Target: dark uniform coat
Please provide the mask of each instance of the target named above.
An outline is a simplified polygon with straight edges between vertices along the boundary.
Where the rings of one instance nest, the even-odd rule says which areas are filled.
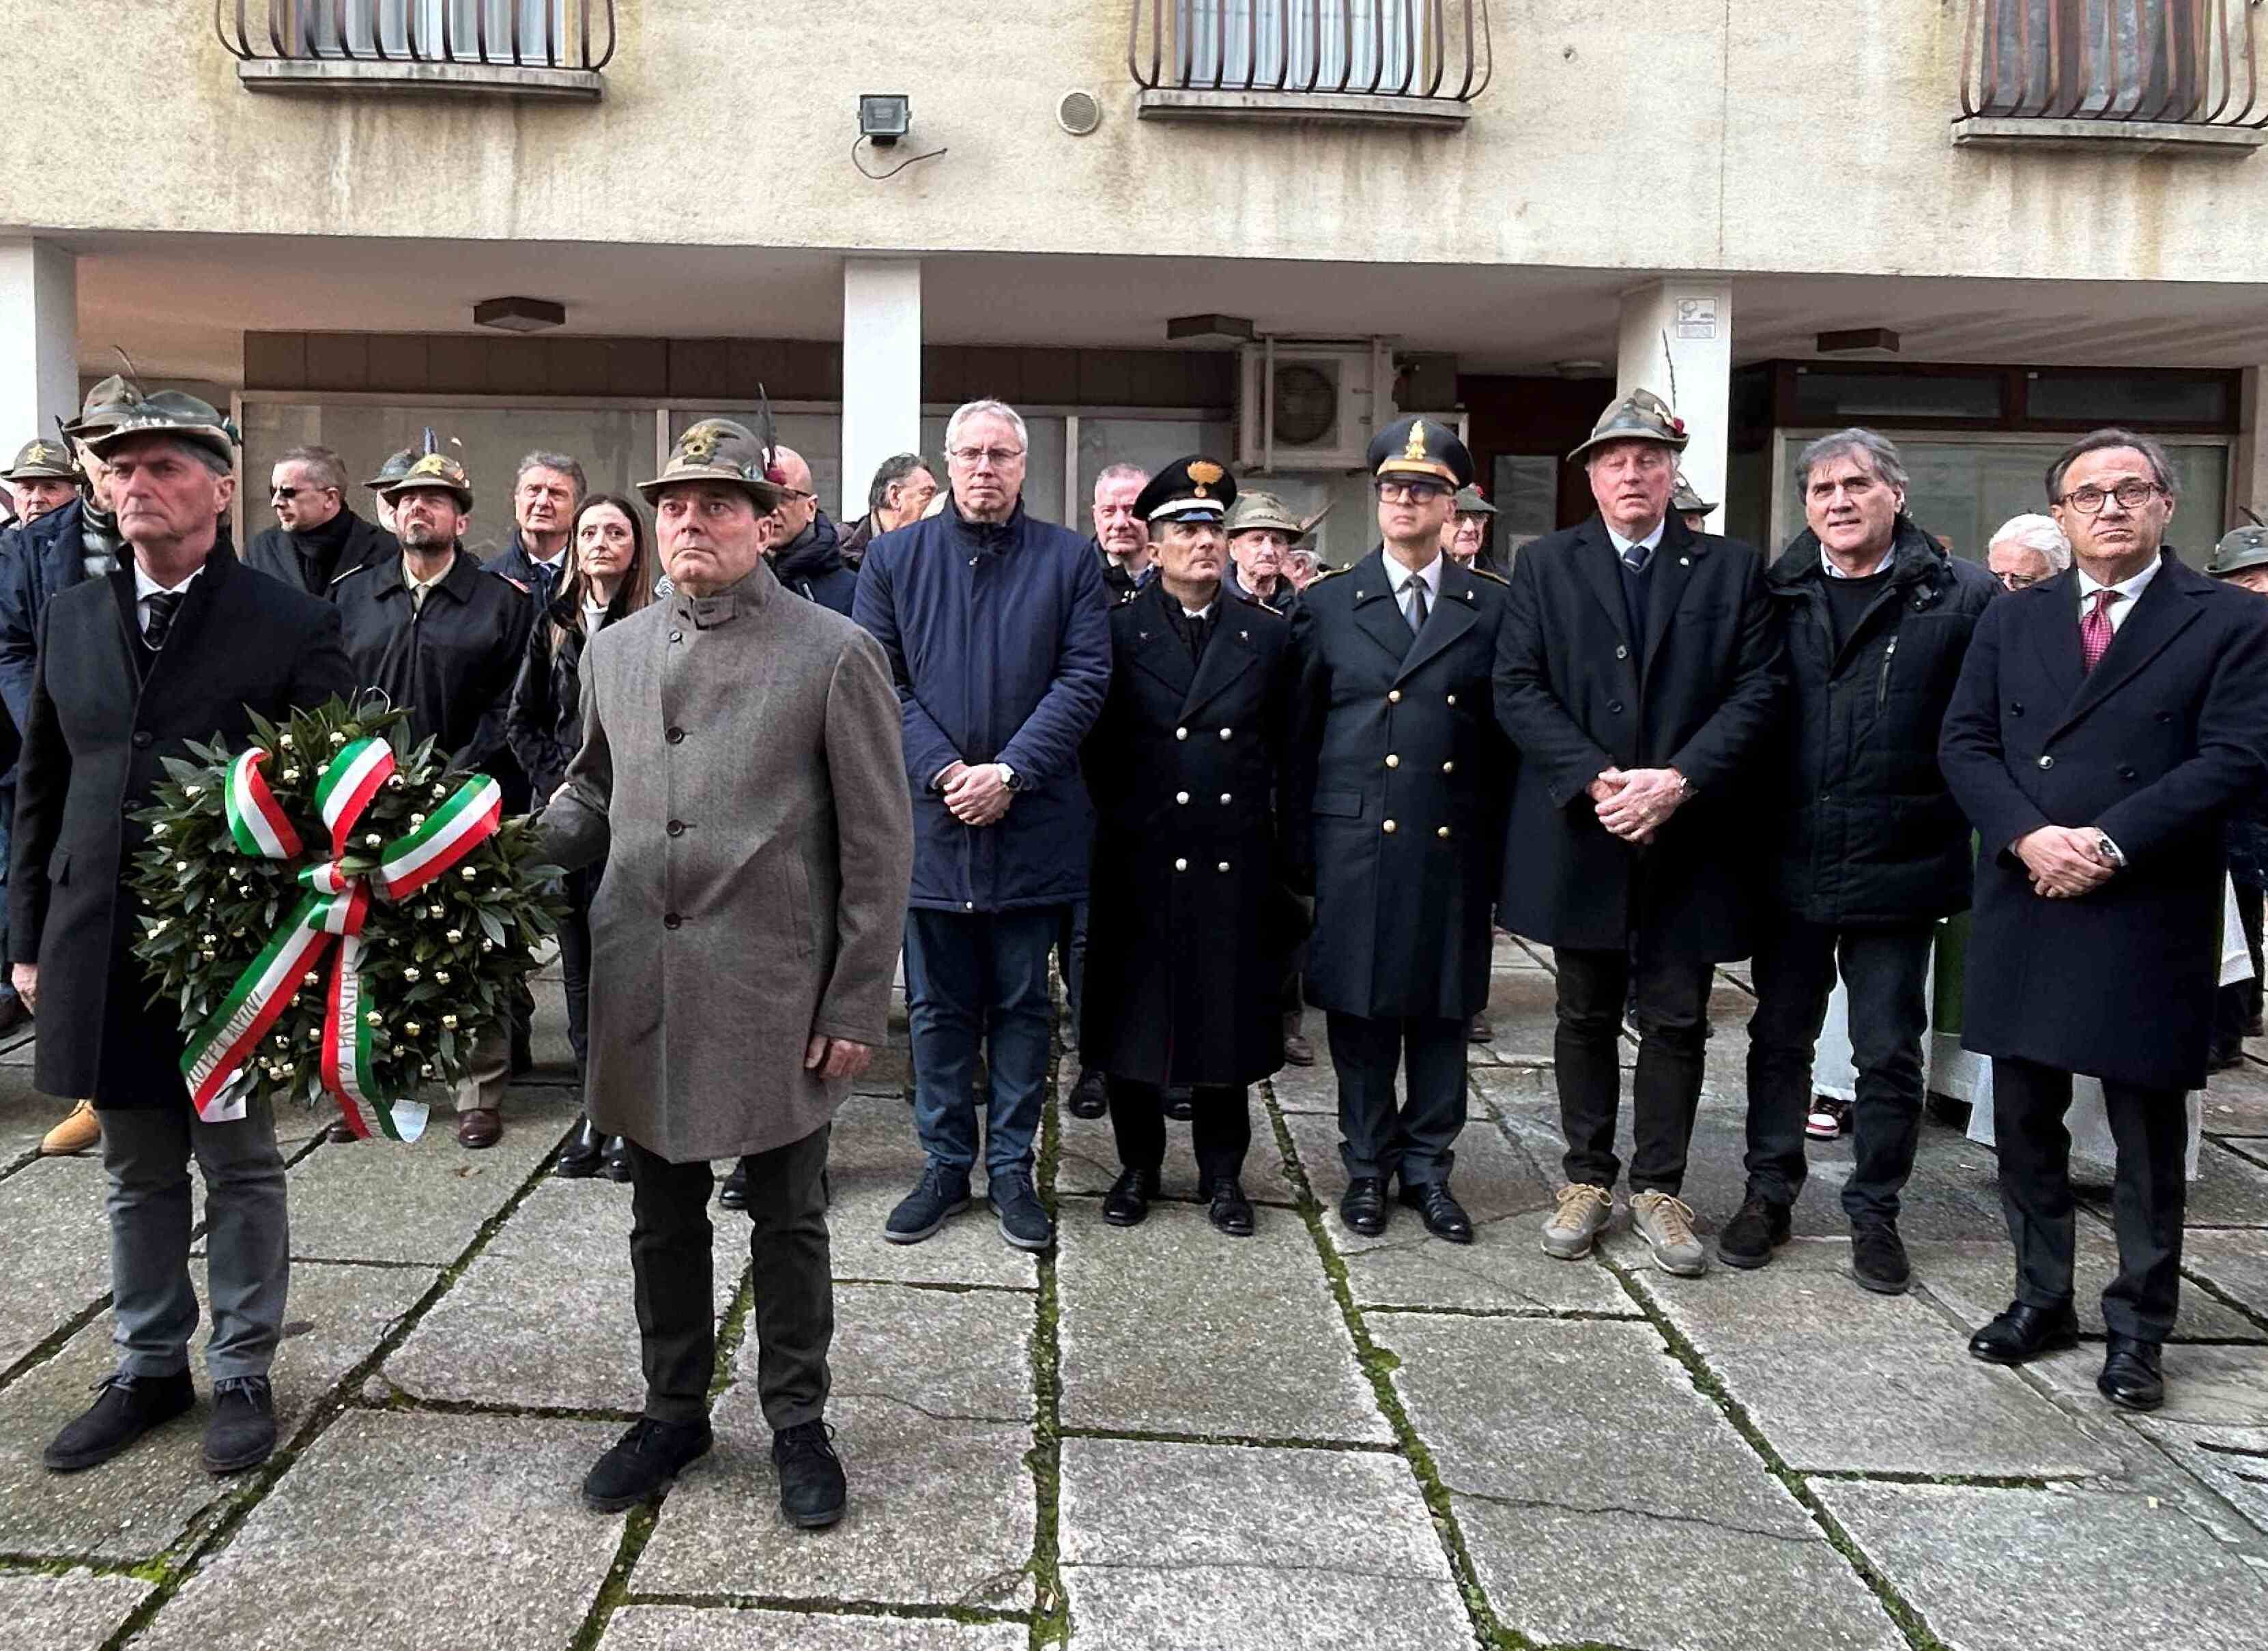
[[[2139,1087],[2181,1091],[2203,1087],[2221,951],[2224,863],[2220,828],[2230,807],[2268,785],[2268,603],[2185,568],[2169,550],[2093,673],[2083,672],[2075,571],[1992,603],[1978,623],[1945,726],[1940,757],[1949,785],[1980,834],[1962,1041],[1966,1049]],[[2100,828],[2130,861],[2095,891],[2074,900],[2036,896],[2013,843],[2044,824]]]
[[[526,592],[460,550],[450,570],[418,609],[413,606],[401,557],[361,568],[335,582],[330,597],[342,615],[347,650],[359,686],[383,692],[398,706],[409,710],[413,738],[431,738],[453,766],[490,775],[504,787],[506,813],[525,811],[529,802],[526,779],[505,748],[509,697],[526,651],[535,610]]]
[[[1191,658],[1161,581],[1152,580],[1110,613],[1114,664],[1108,696],[1082,755],[1097,818],[1089,901],[1080,1044],[1084,1063],[1116,1076],[1156,1085],[1243,1086],[1282,1065],[1281,985],[1291,932],[1274,806],[1287,744],[1292,680],[1288,621],[1259,603],[1217,595],[1202,660]]]
[[[1439,595],[1421,639],[1415,639],[1394,596],[1381,548],[1349,569],[1310,582],[1291,617],[1298,674],[1288,807],[1292,865],[1316,903],[1306,984],[1307,1001],[1326,1010],[1369,1018],[1469,1018],[1485,1005],[1491,968],[1491,922],[1511,752],[1492,717],[1490,684],[1508,590],[1503,581],[1443,559]]]
[[[99,1109],[188,1105],[177,1065],[183,1045],[173,1005],[150,1006],[150,986],[129,951],[140,931],[120,885],[146,839],[146,827],[127,816],[148,804],[166,757],[185,757],[189,740],[240,748],[252,733],[248,711],[275,720],[355,691],[335,610],[319,600],[245,571],[223,542],[188,588],[163,648],[151,657],[141,645],[132,567],[59,591],[44,612],[19,778],[11,880],[10,961],[40,966],[40,1025],[34,1083],[50,1095],[93,1096]]]
[[[320,572],[307,559],[294,535],[277,525],[254,534],[241,557],[246,565],[312,594],[324,595],[336,580],[360,567],[399,556],[399,547],[394,536],[343,505],[341,513],[348,520],[330,578],[317,587]]]
[[[1645,637],[1632,637],[1616,554],[1601,517],[1530,542],[1514,562],[1495,668],[1496,714],[1521,752],[1504,853],[1500,920],[1507,930],[1556,947],[1618,951],[1643,929],[1667,956],[1719,962],[1749,955],[1761,879],[1757,808],[1779,803],[1778,789],[1756,783],[1784,710],[1784,647],[1760,552],[1744,542],[1689,530],[1673,512],[1653,559]],[[1697,788],[1645,848],[1617,839],[1599,822],[1587,787],[1606,768],[1675,767]]]

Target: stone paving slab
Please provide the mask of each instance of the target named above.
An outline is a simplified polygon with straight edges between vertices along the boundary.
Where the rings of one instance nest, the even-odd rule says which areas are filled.
[[[99,1651],[132,1610],[153,1590],[148,1583],[129,1577],[75,1573],[52,1575],[0,1575],[0,1622],[4,1622],[11,1643],[27,1651]]]
[[[1797,1470],[2010,1477],[2056,1477],[2117,1471],[2117,1456],[2088,1436],[2014,1372],[1970,1358],[1963,1332],[1931,1305],[1912,1294],[1889,1298],[1864,1291],[1847,1277],[1848,1244],[1801,1239],[1784,1248],[1768,1267],[1747,1273],[1717,1265],[1703,1279],[1673,1279],[1635,1259],[1638,1241],[1624,1235],[1617,1253],[1631,1257],[1634,1279],[1712,1367],[1789,1466]]]
[[[792,1530],[777,1517],[769,1427],[756,1412],[756,1343],[752,1331],[740,1351],[734,1385],[715,1406],[718,1450],[671,1494],[632,1581],[640,1592],[741,1595],[1014,1609],[1028,1606],[1037,1493],[1024,1457],[1032,1447],[1032,1298],[1005,1289],[958,1292],[879,1285],[839,1287],[828,1416],[850,1487],[850,1510],[843,1525],[821,1536]]]
[[[2014,1296],[2014,1261],[2009,1244],[2003,1240],[1959,1243],[1914,1243],[1908,1248],[1919,1288],[1954,1315],[1966,1332],[1979,1328],[2007,1308]],[[2105,1335],[2100,1293],[2116,1273],[2116,1240],[2098,1224],[2082,1221],[2077,1229],[2075,1304],[2083,1336],[2099,1339]],[[2268,1330],[2192,1286],[2183,1290],[2175,1339],[2268,1341]],[[2264,1286],[2268,1286],[2268,1260],[2257,1235],[2193,1232],[2186,1239],[2184,1262],[2194,1269],[2200,1240],[2234,1241],[2248,1253]],[[2260,1299],[2268,1304],[2268,1288],[2262,1289]]]
[[[1337,1082],[1319,1025],[1312,1028],[1311,1036],[1316,1045],[1317,1061],[1312,1067],[1301,1068],[1286,1066],[1271,1077],[1268,1083],[1278,1109],[1288,1116],[1305,1113],[1336,1117],[1337,1113]],[[1311,1013],[1310,1021],[1320,1021],[1318,1013]]]
[[[1263,1210],[1254,1236],[1236,1241],[1218,1234],[1195,1205],[1157,1205],[1145,1222],[1131,1230],[1107,1227],[1095,1205],[1066,1207],[1059,1239],[1061,1420],[1068,1427],[1273,1440],[1307,1439],[1389,1442],[1393,1435],[1356,1363],[1353,1345],[1303,1222],[1290,1213]]]
[[[291,1237],[294,1257],[451,1264],[519,1189],[539,1162],[559,1144],[575,1117],[573,1103],[518,1088],[507,1094],[504,1137],[497,1146],[476,1152],[460,1147],[454,1139],[453,1113],[437,1109],[419,1140],[407,1145],[376,1140],[323,1145],[291,1168]]]
[[[2205,1095],[2204,1127],[2213,1135],[2260,1137],[2268,1136],[2268,1065],[2249,1063],[2242,1068],[2210,1076]],[[2268,1040],[2248,1040],[2247,1048],[2257,1061],[2268,1058]]]
[[[9,1288],[0,1292],[0,1371],[15,1364],[63,1325],[107,1294],[109,1287],[108,1224],[103,1205],[107,1184],[99,1162],[92,1157],[41,1160],[0,1181],[0,1233],[4,1233],[16,1264],[9,1267]]]
[[[600,1651],[1027,1651],[1031,1631],[1021,1623],[971,1624],[937,1618],[908,1619],[869,1615],[828,1615],[719,1607],[631,1606],[615,1610],[600,1643]]]
[[[2183,1269],[2207,1280],[2216,1288],[2244,1306],[2260,1321],[2268,1321],[2268,1240],[2254,1232],[2198,1230],[2184,1235]],[[2181,1303],[2183,1325],[2211,1299],[2194,1287],[2183,1287]],[[2210,1318],[2199,1321],[2216,1323],[2241,1316],[2213,1302]],[[2263,1333],[2258,1323],[2249,1322],[2246,1333],[2239,1338],[2252,1339]]]
[[[303,1651],[309,1646],[382,1647],[387,1651],[511,1651],[564,1645],[583,1621],[620,1544],[622,1519],[585,1510],[575,1491],[585,1470],[619,1430],[604,1423],[351,1411],[330,1426],[233,1536],[159,1612],[135,1651]]]
[[[115,1366],[111,1317],[106,1313],[0,1396],[0,1552],[140,1560],[166,1550],[199,1515],[249,1482],[213,1478],[200,1465],[201,1432],[210,1416],[210,1389],[198,1345],[191,1351],[200,1403],[191,1413],[152,1433],[103,1467],[69,1476],[51,1475],[40,1465],[40,1454],[53,1434],[92,1402],[91,1386]],[[425,1270],[298,1264],[292,1270],[284,1335],[272,1373],[280,1437],[287,1441],[319,1399],[372,1350],[397,1319],[432,1285],[437,1273]]]
[[[2135,1423],[2142,1433],[2162,1447],[2183,1468],[2229,1503],[2261,1533],[2268,1533],[2268,1427],[2211,1427],[2149,1418]]]
[[[2250,1161],[2268,1167],[2268,1137],[2227,1137],[2220,1143]]]
[[[629,1248],[631,1188],[600,1178],[569,1181],[550,1178],[539,1185],[385,1364],[385,1375],[396,1387],[424,1399],[511,1407],[640,1411],[644,1393]],[[727,1310],[749,1265],[747,1216],[716,1208],[711,1199],[713,1301],[718,1316]]]
[[[1543,1254],[1535,1233],[1552,1200],[1530,1162],[1485,1117],[1469,1125],[1459,1141],[1453,1187],[1475,1223],[1475,1243],[1460,1247],[1428,1235],[1416,1212],[1395,1205],[1385,1234],[1366,1239],[1345,1228],[1336,1210],[1346,1181],[1338,1159],[1336,1120],[1301,1116],[1288,1119],[1308,1180],[1324,1205],[1323,1229],[1344,1261],[1358,1307],[1442,1308],[1463,1310],[1637,1315],[1639,1310],[1611,1273],[1594,1261],[1567,1264]]]
[[[2187,1513],[2161,1500],[2085,1489],[2021,1490],[1828,1483],[1815,1487],[1830,1510],[1944,1644],[1965,1648],[2139,1645],[2180,1647],[2185,1651],[2251,1651],[2268,1613],[2268,1586],[2242,1559],[2217,1544]]]
[[[837,1115],[830,1144],[830,1240],[833,1269],[837,1279],[1037,1288],[1036,1262],[1032,1256],[1005,1244],[983,1199],[983,1174],[976,1172],[973,1207],[926,1242],[910,1246],[890,1244],[881,1235],[887,1214],[919,1179],[924,1160],[914,1131],[911,1107],[897,1097],[855,1094]]]
[[[1399,1316],[1370,1319],[1372,1336],[1401,1360],[1393,1380],[1455,1504],[1481,1581],[1501,1621],[1532,1641],[1748,1651],[1758,1643],[1894,1649],[1903,1642],[1859,1579],[1646,1324]]]
[[[2207,1139],[2199,1146],[2199,1177],[2188,1184],[2183,1224],[2192,1227],[2268,1227],[2268,1168],[2214,1140]],[[2107,1214],[2110,1204],[2109,1187],[2080,1189],[2081,1198]],[[2268,1235],[2262,1235],[2261,1242],[2268,1245]]]
[[[1074,1626],[1071,1645],[1112,1651],[1184,1651],[1191,1646],[1300,1647],[1314,1651],[1443,1651],[1471,1644],[1471,1625],[1408,1464],[1395,1456],[1325,1450],[1247,1448],[1072,1438],[1062,1445],[1062,1560]]]
[[[1491,974],[1489,1006],[1493,1036],[1488,1043],[1469,1045],[1472,1063],[1480,1066],[1551,1062],[1555,1026],[1556,977],[1533,963],[1524,968],[1498,967]]]
[[[2234,1426],[2268,1426],[2268,1347],[2171,1343],[2161,1352],[2167,1403],[2158,1415],[2164,1419]],[[2028,1373],[2083,1414],[2118,1415],[2094,1386],[2104,1360],[2101,1347],[2084,1345],[2039,1360],[2025,1367]]]
[[[1058,1141],[1055,1187],[1059,1194],[1099,1195],[1108,1192],[1121,1169],[1109,1118],[1083,1119],[1072,1116],[1065,1103],[1077,1078],[1076,1065],[1066,1060],[1058,1090]],[[1241,1176],[1247,1195],[1256,1202],[1289,1205],[1296,1201],[1264,1100],[1256,1088],[1248,1100],[1253,1137]],[[1190,1145],[1190,1124],[1167,1121],[1167,1149],[1161,1182],[1167,1198],[1195,1198],[1198,1178]]]

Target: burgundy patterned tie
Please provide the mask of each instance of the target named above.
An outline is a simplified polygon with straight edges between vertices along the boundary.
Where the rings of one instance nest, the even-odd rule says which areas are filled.
[[[2089,673],[2098,665],[2110,645],[2114,632],[2108,615],[2110,603],[2121,598],[2122,593],[2111,588],[2102,588],[2095,593],[2095,608],[2082,618],[2080,631],[2083,668]]]

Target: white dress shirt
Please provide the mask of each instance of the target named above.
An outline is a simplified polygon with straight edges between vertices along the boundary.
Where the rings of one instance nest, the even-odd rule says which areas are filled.
[[[133,563],[136,583],[136,623],[145,638],[152,618],[148,598],[157,593],[169,592],[177,595],[185,593],[188,587],[203,570],[201,564],[177,585],[170,586],[161,585],[150,576],[136,558]]]
[[[1625,557],[1631,548],[1639,547],[1647,551],[1650,558],[1651,553],[1659,548],[1666,530],[1667,516],[1643,539],[1634,541],[1625,538],[1609,525],[1607,529],[1609,539],[1618,558]]]
[[[2123,626],[2147,584],[2155,577],[2162,564],[2160,558],[2154,556],[2142,571],[2127,579],[2108,587],[2095,579],[2082,569],[2078,571],[2079,615],[2082,623],[2090,610],[2097,592],[2106,588],[2116,590],[2122,599],[2109,603],[2106,616],[2114,634]]]

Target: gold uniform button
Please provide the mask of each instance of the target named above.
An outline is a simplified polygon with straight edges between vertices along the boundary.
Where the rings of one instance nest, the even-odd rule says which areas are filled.
[[[1174,736],[1177,741],[1186,741],[1189,736],[1188,729],[1184,726],[1175,728]]]
[[[1399,763],[1398,755],[1389,754],[1385,757],[1385,766],[1390,769],[1398,768]]]
[[[1382,823],[1382,830],[1388,835],[1395,832],[1397,829],[1396,822],[1391,819],[1387,819]]]
[[[1184,791],[1176,793],[1175,800],[1177,804],[1186,806],[1190,800],[1189,793]]]
[[[1437,837],[1443,839],[1447,839],[1451,836],[1450,829],[1447,826],[1442,826],[1437,829]]]
[[[1440,770],[1445,775],[1453,773],[1454,767],[1454,760],[1445,761]]]
[[[1402,697],[1399,689],[1391,689],[1387,697],[1388,702],[1391,704],[1398,704]]]
[[[1175,872],[1185,872],[1188,868],[1188,861],[1184,859],[1177,858],[1174,863]]]
[[[1222,873],[1227,873],[1231,869],[1231,863],[1225,860],[1218,863],[1217,870]]]

